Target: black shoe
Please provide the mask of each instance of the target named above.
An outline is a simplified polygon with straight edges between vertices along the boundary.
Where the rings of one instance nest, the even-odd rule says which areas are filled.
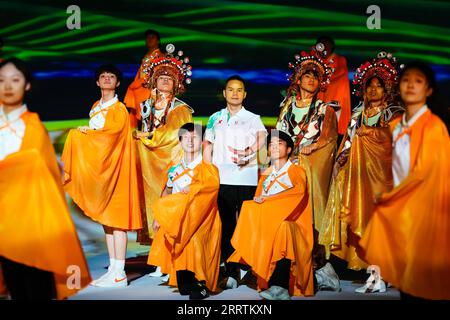
[[[245,285],[252,289],[257,290],[257,278],[253,273],[251,269],[249,270],[248,270],[244,277],[239,281],[238,282],[238,286]]]
[[[191,292],[197,281],[196,282],[195,275],[190,271],[186,270],[182,270],[180,271],[176,271],[177,281],[178,290],[181,296],[182,295],[190,295]]]
[[[189,299],[192,300],[200,300],[209,297],[208,289],[205,287],[207,286],[202,283],[198,283],[198,284],[194,286],[189,296]]]

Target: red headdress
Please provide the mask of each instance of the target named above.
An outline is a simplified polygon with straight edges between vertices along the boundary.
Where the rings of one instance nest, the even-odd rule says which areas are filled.
[[[353,84],[356,86],[352,93],[359,97],[363,98],[366,89],[367,81],[371,78],[376,76],[384,82],[386,92],[388,99],[392,99],[395,95],[396,87],[398,83],[398,74],[399,70],[397,67],[398,63],[395,57],[390,53],[383,52],[382,50],[371,62],[367,61],[358,67],[354,75]],[[400,65],[400,70],[404,65]]]
[[[146,87],[151,88],[156,88],[156,82],[159,76],[164,75],[170,76],[174,81],[174,94],[182,93],[185,89],[185,84],[191,84],[192,68],[189,64],[189,58],[187,57],[182,58],[183,54],[183,51],[178,51],[177,56],[172,55],[176,47],[172,44],[168,44],[166,47],[166,53],[155,58],[151,59],[145,59],[143,63],[144,81]]]
[[[330,82],[332,75],[334,71],[333,64],[333,60],[325,57],[325,47],[323,43],[319,43],[314,46],[310,52],[303,51],[299,54],[295,55],[295,61],[289,63],[288,67],[294,69],[294,72],[290,75],[289,80],[293,83],[297,81],[302,75],[309,71],[314,71],[318,73],[320,85],[319,87],[321,91],[325,91]]]

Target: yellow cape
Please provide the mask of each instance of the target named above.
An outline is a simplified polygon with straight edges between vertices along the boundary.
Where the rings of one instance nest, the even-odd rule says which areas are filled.
[[[61,183],[61,178],[54,150],[46,130],[35,113],[27,112],[22,116],[26,128],[20,151],[10,155],[0,162],[0,234],[0,255],[10,260],[36,268],[54,273],[58,300],[72,295],[89,284],[91,279],[86,261],[66,203]]]
[[[221,223],[217,205],[217,198],[219,187],[219,175],[218,170],[214,165],[203,162],[194,169],[194,175],[188,194],[179,193],[167,196],[156,201],[152,207],[155,217],[161,226],[156,234],[150,251],[148,263],[160,266],[163,273],[170,273],[169,284],[176,285],[176,270],[189,270],[195,273],[197,280],[205,282],[209,290],[216,291],[220,259]]]
[[[428,110],[411,126],[410,145],[410,175],[390,192],[383,194],[364,233],[360,243],[365,252],[364,258],[369,264],[379,265],[382,277],[404,292],[419,297],[430,299],[450,299],[450,205],[450,142],[447,129],[442,121]]]
[[[289,291],[291,295],[300,295],[309,296],[314,295],[314,283],[312,263],[313,236],[312,213],[307,187],[306,175],[303,169],[293,164],[288,171],[289,176],[294,186],[281,194],[270,197],[260,204],[253,201],[244,201],[231,242],[235,250],[228,261],[247,264],[251,266],[253,272],[257,275],[259,288],[267,288],[269,280],[275,268],[277,261],[286,258],[292,260]],[[262,184],[271,171],[271,166],[260,178],[255,196],[259,196],[262,192]]]
[[[136,160],[128,114],[125,107],[122,103],[118,102],[108,109],[104,128],[100,130],[90,130],[85,134],[76,129],[70,131],[65,144],[62,159],[64,166],[65,189],[80,208],[92,219],[106,226],[127,230],[134,230],[142,228],[140,212],[138,185],[136,166]]]

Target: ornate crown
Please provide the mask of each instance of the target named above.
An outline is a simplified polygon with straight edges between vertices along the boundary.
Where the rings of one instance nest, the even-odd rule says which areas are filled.
[[[325,91],[330,82],[334,69],[333,64],[333,60],[326,57],[325,45],[321,43],[317,43],[310,52],[302,51],[301,53],[294,56],[295,60],[294,62],[290,62],[288,66],[295,71],[288,77],[291,82],[296,82],[302,75],[309,71],[315,71],[319,74],[320,90]]]
[[[352,93],[359,97],[363,97],[366,89],[367,80],[375,76],[380,78],[384,82],[387,94],[391,97],[393,96],[398,80],[398,75],[399,69],[403,68],[402,64],[397,69],[398,63],[395,57],[390,53],[383,52],[382,50],[371,62],[367,61],[358,67],[354,75],[353,82],[355,87]]]
[[[148,58],[144,59],[143,65],[144,79],[144,86],[151,88],[156,87],[156,81],[159,76],[164,75],[170,76],[174,81],[174,90],[176,94],[184,92],[185,88],[185,84],[191,84],[192,68],[189,64],[189,58],[187,57],[182,58],[183,54],[183,51],[179,50],[176,56],[173,55],[176,47],[172,44],[168,44],[166,47],[166,53],[152,59]]]

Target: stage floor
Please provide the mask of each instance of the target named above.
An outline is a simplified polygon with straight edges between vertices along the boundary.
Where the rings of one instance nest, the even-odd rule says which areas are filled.
[[[136,233],[129,233],[129,240],[126,265],[126,269],[129,282],[128,288],[103,288],[90,286],[85,288],[69,299],[72,300],[188,300],[189,296],[182,296],[173,288],[163,284],[159,278],[148,277],[149,268],[146,264],[146,256],[151,247],[141,246],[135,241]],[[96,279],[104,273],[108,264],[108,257],[104,240],[102,227],[76,212],[72,214],[89,266],[92,277]],[[341,278],[342,292],[320,291],[314,297],[302,298],[293,296],[293,300],[400,300],[399,291],[394,288],[388,288],[385,293],[359,294],[353,291],[362,284],[349,279]],[[210,300],[261,300],[257,291],[246,286],[241,286],[235,289],[225,290],[206,299]]]

